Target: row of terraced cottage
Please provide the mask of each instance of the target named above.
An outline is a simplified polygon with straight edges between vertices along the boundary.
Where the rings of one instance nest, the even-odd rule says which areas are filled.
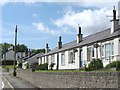
[[[66,44],[62,44],[61,36],[59,37],[58,46],[50,51],[49,52],[49,47],[47,43],[46,46],[45,54],[41,55],[38,57],[38,61],[39,65],[41,64],[48,63],[48,65],[49,67],[51,63],[55,63],[53,69],[78,69],[83,68],[86,63],[88,65],[93,58],[102,60],[103,64],[103,66],[106,66],[110,62],[118,60],[120,60],[120,32],[119,19],[116,19],[116,10],[113,10],[113,20],[111,20],[111,28],[109,28],[100,32],[84,37],[83,38],[83,34],[81,32],[81,27],[78,27],[79,31],[78,29],[79,33],[77,35],[77,40],[70,42]]]

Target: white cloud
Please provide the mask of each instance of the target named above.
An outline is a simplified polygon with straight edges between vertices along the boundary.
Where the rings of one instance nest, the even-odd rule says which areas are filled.
[[[33,23],[32,25],[38,30],[43,33],[45,33],[55,35],[59,33],[60,32],[55,31],[50,29],[41,22],[37,23]]]
[[[97,6],[98,4],[95,3],[103,2],[101,3],[106,2],[106,5],[109,6],[108,2],[109,3],[110,2],[115,3],[119,1],[120,0],[113,0],[115,1],[111,0],[96,0],[98,1],[94,0],[0,0],[0,5],[5,5],[6,3],[13,2],[19,2],[30,3],[43,2],[60,2],[58,3],[65,2],[69,2],[74,3],[72,2],[79,3],[77,2],[88,3],[92,3],[90,5],[94,6],[93,5]],[[92,4],[93,3],[95,4]]]
[[[36,17],[39,15],[36,13],[35,13],[31,16]]]
[[[52,20],[52,21],[56,26],[61,27],[65,26],[67,27],[71,27],[76,30],[77,30],[78,23],[82,28],[82,33],[83,31],[84,35],[86,35],[97,32],[101,30],[103,30],[109,27],[110,27],[110,20],[111,18],[106,17],[106,15],[110,15],[112,14],[112,10],[108,10],[107,8],[102,8],[104,9],[100,9],[90,10],[91,9],[84,10],[80,12],[71,11],[71,10],[66,13],[65,14],[64,16],[55,20]]]

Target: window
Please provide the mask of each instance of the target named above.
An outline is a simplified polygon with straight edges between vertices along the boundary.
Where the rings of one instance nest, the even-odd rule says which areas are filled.
[[[75,54],[74,50],[70,50],[69,53],[69,63],[75,63]]]
[[[110,60],[113,59],[114,51],[114,43],[104,43],[106,44],[102,45],[102,49],[101,47],[102,51],[101,53],[102,57],[103,58],[106,60]]]
[[[101,55],[104,56],[104,50],[105,52],[104,45],[102,45],[101,50]]]
[[[51,62],[54,63],[55,62],[55,58],[53,54],[51,57]]]
[[[92,60],[92,57],[94,57],[94,48],[92,47],[88,47],[87,50],[87,59],[88,61]]]
[[[105,44],[105,58],[108,59],[109,59],[110,53],[109,44]]]
[[[112,51],[111,50],[113,56],[114,54],[114,43],[111,44],[111,49]]]
[[[61,55],[61,65],[64,66],[65,64],[65,54],[63,52]]]

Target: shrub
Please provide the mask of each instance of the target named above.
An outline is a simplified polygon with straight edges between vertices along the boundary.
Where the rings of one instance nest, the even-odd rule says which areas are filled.
[[[112,68],[116,67],[116,65],[118,65],[118,69],[120,70],[120,61],[114,61],[112,62],[111,63],[106,65],[105,68],[109,68],[109,66]],[[117,62],[117,64],[115,63]]]
[[[26,63],[26,69],[30,68],[29,67],[29,63]]]
[[[38,65],[36,69],[39,70],[48,70],[48,64],[46,63],[44,64],[42,64]]]
[[[88,70],[90,71],[100,69],[104,68],[103,67],[103,65],[102,60],[98,59],[93,59],[88,66]]]
[[[87,67],[86,61],[84,64],[84,69],[85,71],[89,71]]]
[[[51,68],[52,71],[54,66],[55,64],[56,63],[51,63],[49,67]]]
[[[8,60],[4,61],[2,61],[2,65],[14,65],[14,61]],[[17,65],[17,61],[15,61],[15,65]]]
[[[19,63],[18,66],[18,68],[22,68],[22,63]]]

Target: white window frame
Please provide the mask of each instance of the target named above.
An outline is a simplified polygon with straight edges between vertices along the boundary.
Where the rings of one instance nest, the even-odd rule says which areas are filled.
[[[69,50],[69,59],[68,62],[69,64],[74,64],[75,63],[75,53],[73,49],[72,50]],[[73,54],[72,53],[73,53]],[[71,55],[72,54],[72,55]]]
[[[94,51],[94,47],[92,46],[88,46],[87,48],[87,60],[89,63],[92,59],[93,57],[94,59],[93,53],[95,56]],[[89,52],[90,54],[90,56],[88,56]],[[89,51],[89,49],[90,49],[90,50]]]
[[[65,52],[61,53],[61,66],[65,66],[65,53],[63,53]]]
[[[51,63],[55,63],[55,56],[54,55],[55,54],[51,55]]]
[[[101,56],[102,56],[102,60],[107,60],[108,61],[108,60],[112,60],[114,58],[114,41],[107,41],[107,42],[102,43],[102,45],[101,45]],[[109,52],[109,56],[108,57],[106,57],[106,47],[105,47],[106,45],[110,45],[108,46],[109,49],[108,50],[109,50],[108,52]],[[112,45],[112,46],[111,46]],[[104,51],[103,50],[104,50]],[[103,53],[104,52],[104,53]]]

